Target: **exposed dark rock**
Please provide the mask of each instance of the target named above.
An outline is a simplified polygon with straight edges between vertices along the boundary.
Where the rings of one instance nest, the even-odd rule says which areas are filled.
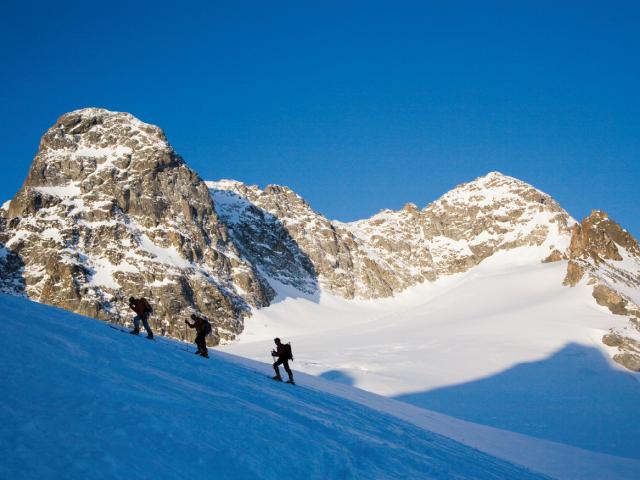
[[[555,262],[568,259],[567,258],[567,256],[556,249],[554,249],[549,256],[542,260],[544,264],[545,263],[548,263]]]

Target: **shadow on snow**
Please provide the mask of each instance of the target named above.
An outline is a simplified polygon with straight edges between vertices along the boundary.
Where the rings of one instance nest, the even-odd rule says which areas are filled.
[[[612,368],[599,349],[573,343],[569,343],[549,357],[539,361],[522,363],[492,376],[462,384],[398,396],[398,400],[461,419],[566,444],[593,451],[640,459],[640,421],[635,413],[640,402],[640,388],[634,374]]]
[[[355,386],[355,379],[346,372],[341,370],[330,370],[318,375],[323,379],[343,384],[349,386]]]

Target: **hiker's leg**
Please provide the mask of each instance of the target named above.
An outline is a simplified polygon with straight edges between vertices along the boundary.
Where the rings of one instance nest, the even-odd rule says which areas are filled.
[[[290,381],[293,381],[293,377],[292,372],[290,368],[288,363],[288,359],[286,359],[282,362],[285,370],[288,375]]]
[[[142,322],[145,329],[148,335],[148,336],[153,337],[153,333],[149,325],[148,320],[148,314],[146,314],[142,316]]]
[[[140,318],[137,314],[133,319],[134,332],[139,332],[140,326]]]
[[[206,341],[206,335],[204,334],[202,334],[201,343],[201,349],[203,353],[203,356],[208,357],[208,351]]]
[[[274,371],[275,369],[276,376],[280,378],[281,377],[278,366],[283,363],[283,360],[279,359],[273,365]]]
[[[202,356],[208,356],[208,351],[207,351],[205,335],[203,333],[199,333],[196,337],[196,344],[198,348],[198,350]]]

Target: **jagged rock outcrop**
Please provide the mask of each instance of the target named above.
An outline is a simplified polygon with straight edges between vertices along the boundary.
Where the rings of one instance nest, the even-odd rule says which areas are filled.
[[[257,206],[260,202],[258,198],[262,192],[253,187],[248,187],[240,182],[228,180],[207,183],[215,202],[217,211],[226,225],[234,242],[244,258],[258,267],[270,280],[294,287],[306,294],[313,294],[318,291],[317,274],[313,263],[293,238],[281,220],[264,209]],[[293,217],[290,212],[298,202],[309,208],[302,199],[289,190],[282,189],[285,195],[290,194],[292,198],[283,200],[283,207],[290,211],[279,211],[280,217],[285,219]]]
[[[630,335],[613,330],[603,336],[602,341],[606,346],[618,348],[616,349],[620,352],[613,355],[614,361],[633,371],[640,371],[640,341],[638,340],[637,335]]]
[[[25,285],[23,276],[24,270],[24,264],[20,256],[5,246],[4,243],[6,240],[7,222],[6,215],[8,208],[8,202],[0,208],[0,292],[9,293],[15,295],[24,295]]]
[[[638,318],[640,318],[640,311],[630,299],[606,285],[601,284],[594,285],[592,294],[594,298],[599,305],[607,307],[613,314],[622,315],[634,315]]]
[[[288,274],[293,271],[315,272],[322,289],[347,298],[376,298],[389,297],[411,286],[443,276],[467,270],[498,251],[525,246],[541,246],[540,261],[557,249],[566,250],[570,237],[570,228],[574,221],[554,200],[525,182],[494,172],[473,182],[461,185],[421,210],[411,203],[398,211],[385,210],[369,219],[351,223],[332,222],[313,210],[303,199],[288,188],[270,185],[264,189],[232,181],[208,182],[223,219],[239,244],[238,248],[270,276],[305,291],[310,284],[306,276]],[[291,251],[290,247],[274,243],[271,232],[274,222],[301,255],[282,255],[280,251]],[[261,211],[270,219],[265,228],[256,228],[256,211]],[[298,265],[296,259],[304,259]]]
[[[544,264],[545,263],[549,263],[556,262],[563,260],[567,260],[567,256],[566,253],[563,253],[556,249],[553,249],[549,256],[542,260]]]
[[[379,264],[360,251],[361,246],[350,232],[337,222],[332,222],[313,210],[304,199],[287,187],[271,185],[262,190],[255,186],[247,186],[239,182],[209,182],[212,194],[229,229],[238,243],[238,248],[255,261],[261,270],[270,277],[308,293],[316,292],[318,287],[346,298],[362,297],[373,298],[388,296],[394,293]],[[261,211],[266,221],[263,228],[255,228],[255,210]],[[225,200],[231,197],[243,200],[234,202]],[[257,255],[251,253],[257,246],[260,250]],[[293,254],[282,255],[282,250]]]
[[[573,286],[584,280],[593,287],[593,296],[597,303],[607,308],[614,314],[628,316],[635,318],[624,331],[614,329],[602,339],[604,344],[617,347],[620,352],[612,357],[619,363],[633,370],[638,370],[640,365],[640,350],[634,347],[640,339],[640,330],[637,323],[640,317],[640,247],[635,239],[617,223],[609,218],[605,212],[595,210],[580,223],[574,225],[568,254],[569,259],[564,284]],[[618,339],[615,345],[611,344],[613,338]]]
[[[120,321],[131,316],[125,301],[130,295],[150,297],[154,308],[152,322],[158,331],[177,337],[185,337],[184,319],[193,308],[210,317],[216,327],[218,338],[231,339],[242,330],[242,318],[251,306],[266,306],[274,293],[250,264],[241,259],[224,226],[219,220],[206,185],[174,151],[159,128],[142,122],[128,114],[98,109],[83,109],[63,115],[44,135],[24,185],[3,211],[0,240],[9,251],[23,262],[24,266],[13,265],[14,275],[20,269],[26,294],[35,300],[99,318]]]
[[[564,285],[574,286],[584,279],[589,283],[594,285],[593,296],[600,305],[606,306],[615,314],[640,316],[640,311],[637,305],[640,299],[640,248],[636,240],[616,222],[610,219],[605,212],[595,210],[580,223],[573,226],[568,254],[569,260]]]

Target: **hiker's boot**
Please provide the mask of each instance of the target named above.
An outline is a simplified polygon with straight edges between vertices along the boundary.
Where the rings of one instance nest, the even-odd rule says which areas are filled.
[[[294,384],[296,383],[294,382],[292,374],[289,374],[289,378],[287,382],[285,383]]]
[[[274,380],[278,381],[282,381],[282,377],[278,375],[277,375],[272,377],[270,377]]]
[[[133,335],[138,335],[140,331],[139,329],[135,329],[129,332],[129,333]]]

